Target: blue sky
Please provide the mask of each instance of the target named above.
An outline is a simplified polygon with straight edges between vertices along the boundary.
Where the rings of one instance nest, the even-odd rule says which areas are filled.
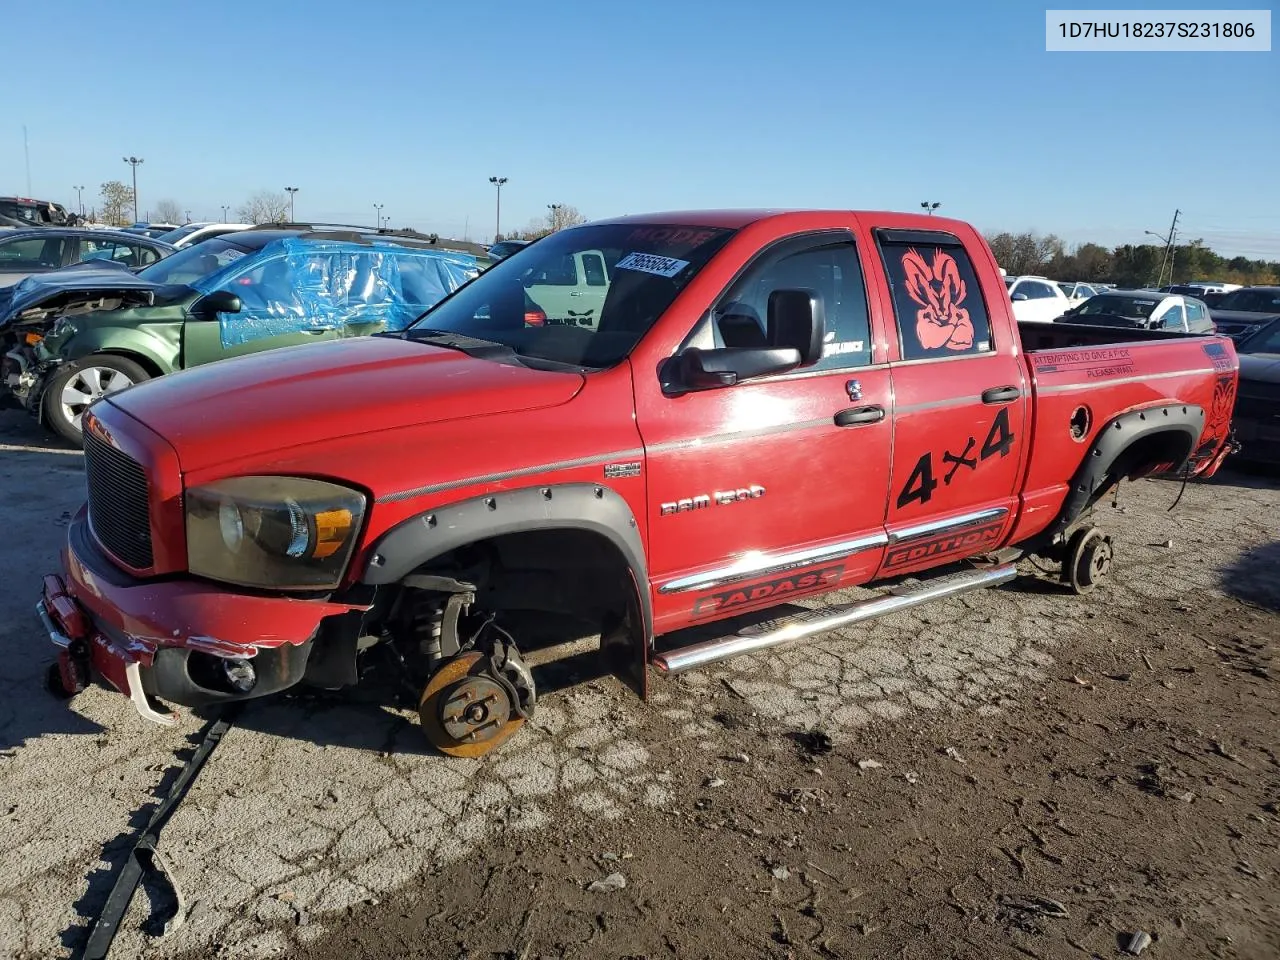
[[[494,175],[504,176],[502,225],[519,228],[554,202],[573,204],[590,218],[642,211],[730,206],[916,209],[926,198],[983,229],[1052,231],[1071,241],[1141,242],[1147,229],[1163,232],[1180,207],[1184,238],[1202,237],[1222,253],[1280,257],[1280,53],[1045,53],[1044,3],[763,3],[720,0],[444,4],[409,0],[221,0],[217,3],[64,1],[5,5],[1,19],[11,83],[0,121],[0,194],[26,193],[22,124],[28,127],[32,194],[74,205],[74,184],[87,184],[86,203],[108,179],[129,180],[124,154],[146,158],[138,173],[141,207],[172,197],[199,219],[216,219],[256,191],[298,185],[297,217],[372,223],[377,202],[394,223],[485,240],[494,232]]]

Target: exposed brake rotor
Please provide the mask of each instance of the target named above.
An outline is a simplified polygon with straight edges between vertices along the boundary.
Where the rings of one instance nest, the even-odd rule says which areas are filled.
[[[430,742],[448,756],[478,757],[501,745],[520,728],[532,709],[533,699],[532,679],[514,647],[508,646],[492,658],[473,649],[450,659],[428,681],[419,702],[420,721]]]

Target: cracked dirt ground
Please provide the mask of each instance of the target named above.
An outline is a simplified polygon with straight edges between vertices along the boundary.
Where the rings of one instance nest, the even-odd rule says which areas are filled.
[[[1207,484],[1191,484],[1171,514],[1175,483],[1130,483],[1098,519],[1117,539],[1117,566],[1109,586],[1087,598],[1069,597],[1033,574],[1007,585],[654,684],[654,699],[643,705],[611,679],[586,681],[544,694],[532,724],[496,753],[478,761],[443,759],[427,751],[410,714],[371,698],[304,697],[253,704],[240,716],[161,838],[185,899],[184,923],[162,940],[142,932],[150,901],[140,890],[111,956],[748,957],[1111,956],[1138,929],[1155,937],[1146,956],[1280,956],[1280,789],[1274,649],[1280,628],[1280,482],[1233,471]],[[81,944],[127,842],[200,725],[190,714],[176,731],[143,724],[124,699],[93,688],[66,706],[42,690],[49,651],[32,613],[40,576],[53,567],[67,520],[83,498],[79,456],[57,449],[17,412],[0,413],[0,493],[8,548],[0,559],[0,685],[0,957],[66,957]],[[586,885],[618,871],[626,888],[592,893]]]

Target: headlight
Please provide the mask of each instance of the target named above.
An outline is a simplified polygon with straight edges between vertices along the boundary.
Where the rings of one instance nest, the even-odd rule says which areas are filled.
[[[258,476],[224,480],[185,491],[188,568],[194,574],[243,586],[280,589],[331,589],[338,586],[355,547],[366,505],[363,493],[320,480],[290,477]]]

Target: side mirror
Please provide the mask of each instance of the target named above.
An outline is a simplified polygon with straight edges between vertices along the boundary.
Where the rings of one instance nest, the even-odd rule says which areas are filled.
[[[767,309],[767,340],[775,348],[789,348],[799,352],[799,365],[806,366],[816,363],[822,358],[825,332],[825,316],[822,300],[814,291],[803,289],[779,289],[770,293]]]
[[[1012,295],[1011,300],[1014,302],[1019,302],[1028,300],[1030,298],[1024,293],[1016,293]]]
[[[195,302],[190,310],[193,314],[210,318],[219,313],[239,313],[243,307],[240,297],[229,291],[216,289]]]
[[[802,360],[800,352],[794,348],[750,348],[688,349],[676,358],[679,386],[687,390],[702,390],[734,385],[742,380],[788,371],[799,366]]]

